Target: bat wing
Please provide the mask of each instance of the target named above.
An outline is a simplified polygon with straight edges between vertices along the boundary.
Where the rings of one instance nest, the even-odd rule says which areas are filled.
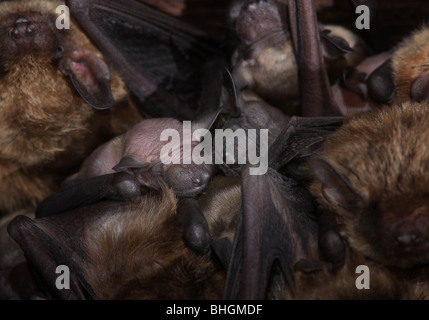
[[[121,172],[109,174],[87,178],[78,179],[69,181],[63,184],[60,190],[51,194],[39,204],[36,210],[36,218],[51,216],[72,210],[76,208],[82,207],[105,200],[124,201],[132,201],[138,199],[144,191],[144,189],[133,175]]]
[[[72,15],[79,23],[88,35],[117,71],[140,102],[144,115],[151,117],[171,116],[180,119],[192,120],[198,108],[198,101],[201,90],[200,86],[201,68],[204,63],[213,52],[213,44],[204,33],[173,17],[136,0],[117,1],[113,0],[69,0],[65,2],[69,7]]]
[[[82,299],[86,299],[91,296],[91,290],[82,277],[82,270],[84,253],[78,245],[82,242],[76,240],[72,231],[82,220],[71,220],[62,226],[53,221],[32,219],[26,216],[21,215],[16,217],[8,226],[8,231],[10,235],[20,246],[26,258],[35,277],[39,288],[47,298],[71,300]],[[61,273],[56,271],[59,266],[67,266],[70,271],[70,287],[65,289],[57,285],[57,280]],[[61,215],[61,219],[68,219],[70,215]]]
[[[292,179],[284,177],[270,167],[265,175],[250,175],[248,166],[242,173],[242,209],[234,241],[225,290],[225,299],[264,299],[273,267],[277,260],[289,286],[293,290],[295,286],[294,273],[294,265],[302,260],[307,260],[312,256],[312,252],[317,246],[317,226],[315,218],[315,208],[311,197],[304,187]]]
[[[342,115],[334,99],[324,65],[321,47],[321,41],[317,22],[316,11],[312,0],[288,1],[288,8],[290,20],[291,33],[297,57],[301,93],[302,115],[307,117],[328,116],[336,116]]]

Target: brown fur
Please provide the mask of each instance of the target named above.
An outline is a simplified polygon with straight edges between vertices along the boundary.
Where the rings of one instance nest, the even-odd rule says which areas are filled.
[[[234,67],[234,76],[239,86],[245,83],[247,88],[254,91],[268,102],[273,105],[281,109],[286,113],[291,115],[299,113],[299,99],[298,68],[292,43],[289,37],[284,34],[284,31],[275,30],[265,37],[252,43],[244,50],[240,48],[233,54],[232,64]],[[320,28],[331,30],[332,35],[344,38],[355,52],[346,54],[342,57],[331,60],[325,59],[328,74],[334,79],[338,78],[346,68],[356,66],[365,58],[367,50],[363,41],[349,30],[339,26],[327,25]],[[249,51],[248,57],[244,58],[240,56],[240,49],[245,52]]]
[[[155,195],[146,196],[139,204],[129,204],[125,213],[117,215],[101,226],[88,240],[87,253],[90,262],[89,267],[85,269],[86,279],[96,294],[96,299],[219,299],[222,293],[224,278],[224,272],[207,257],[196,253],[185,246],[176,215],[176,199],[172,190],[166,190],[162,197]]]
[[[213,241],[227,236],[232,242],[233,241],[238,212],[240,207],[241,197],[241,192],[240,179],[231,177],[217,176],[199,198],[199,203],[204,214],[208,222]]]
[[[406,219],[414,209],[427,204],[429,157],[429,130],[427,124],[429,120],[429,113],[427,104],[406,103],[363,113],[348,118],[342,127],[326,140],[319,155],[326,160],[343,175],[347,177],[352,187],[361,193],[366,202],[365,209],[346,209],[335,204],[327,199],[322,192],[322,184],[316,177],[310,187],[320,206],[321,212],[335,212],[340,233],[347,245],[346,265],[335,276],[335,283],[331,280],[334,276],[322,277],[317,281],[326,282],[322,286],[327,294],[313,289],[312,294],[303,295],[310,298],[320,296],[331,299],[330,292],[337,294],[332,288],[338,285],[340,297],[351,298],[366,297],[388,299],[429,299],[426,265],[427,255],[422,254],[403,264],[391,252],[395,242],[384,238],[384,226],[392,219],[399,222]],[[355,290],[354,281],[358,275],[354,274],[355,268],[361,264],[368,265],[371,273],[371,290]]]
[[[405,103],[401,106],[387,107],[380,110],[367,112],[351,118],[340,129],[327,139],[320,154],[351,181],[352,186],[363,194],[364,198],[368,200],[369,206],[376,205],[380,214],[369,218],[378,222],[386,217],[381,213],[396,212],[397,216],[406,215],[412,207],[422,204],[429,189],[429,179],[427,174],[429,167],[429,150],[427,143],[429,136],[427,104]],[[317,198],[323,209],[336,212],[343,236],[347,238],[351,247],[369,257],[380,258],[380,253],[376,245],[369,241],[366,234],[380,231],[369,222],[365,223],[363,217],[349,212],[328,202],[321,193],[321,184],[316,180],[311,187],[311,191]],[[371,229],[363,232],[364,227]]]
[[[96,111],[79,96],[69,80],[52,61],[48,56],[32,54],[20,54],[15,57],[3,58],[3,76],[0,82],[1,109],[0,120],[0,189],[2,193],[0,200],[0,209],[6,211],[16,210],[27,205],[34,206],[56,188],[58,181],[77,168],[82,159],[95,147],[110,138],[123,132],[141,118],[136,111],[126,104],[127,90],[119,76],[111,68],[111,85],[113,97],[117,103],[113,110],[105,111]],[[55,9],[62,1],[21,1],[5,2],[0,5],[0,17],[5,20],[11,12],[23,11],[39,12],[44,19],[52,19],[56,17]],[[98,56],[102,57],[100,53],[72,20],[71,29],[67,31],[65,40],[69,46],[93,52]]]
[[[410,89],[414,80],[420,76],[423,73],[429,70],[429,65],[428,61],[429,53],[429,47],[428,43],[429,35],[429,27],[423,27],[415,32],[400,43],[396,49],[392,57],[393,82],[395,86],[394,99],[395,103],[400,103],[410,101]]]
[[[303,300],[413,300],[418,300],[429,299],[429,288],[428,284],[419,272],[410,272],[410,270],[402,270],[386,267],[385,265],[375,262],[352,250],[348,250],[345,265],[338,271],[334,272],[328,268],[312,273],[308,273],[296,272],[297,290],[293,295],[289,290],[285,290],[282,299]],[[366,265],[369,269],[369,289],[358,289],[356,286],[356,281],[360,274],[356,272],[356,268],[361,265]]]

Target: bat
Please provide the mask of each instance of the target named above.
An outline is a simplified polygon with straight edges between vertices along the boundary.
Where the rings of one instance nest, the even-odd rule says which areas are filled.
[[[392,96],[393,102],[400,104],[408,101],[425,103],[428,99],[428,73],[426,69],[426,63],[425,58],[427,55],[427,48],[426,41],[429,36],[429,30],[425,26],[413,32],[412,35],[404,39],[397,47],[391,59],[390,64],[391,72],[387,78],[394,84],[394,88],[388,91]]]
[[[389,105],[391,105],[391,110],[386,107],[379,111],[371,114],[372,119],[366,118],[352,118],[344,132],[340,131],[339,134],[343,134],[354,126],[363,125],[376,125],[375,120],[377,119],[384,125],[376,124],[381,128],[379,132],[368,133],[366,137],[385,134],[389,132],[399,132],[395,130],[405,130],[401,123],[408,121],[407,127],[417,130],[418,126],[415,117],[425,117],[424,112],[421,111],[424,106],[424,72],[422,73],[422,61],[418,61],[418,48],[424,48],[425,28],[415,32],[401,43],[388,60],[379,67],[375,72],[379,82],[379,96],[384,97]],[[393,242],[388,254],[379,252],[384,244],[378,244],[374,242],[387,242],[392,233],[401,233],[396,222],[400,223],[402,218],[392,215],[393,227],[386,226],[389,230],[379,235],[383,240],[370,239],[362,235],[344,235],[342,238],[351,239],[353,250],[358,250],[365,253],[371,251],[371,257],[379,260],[388,265],[399,265],[405,268],[410,268],[421,263],[411,257],[407,263],[407,258],[401,259],[395,255],[394,243],[401,247],[400,240]],[[398,148],[403,156],[392,165],[388,160],[378,156],[372,161],[371,166],[383,166],[383,171],[386,176],[386,185],[382,187],[388,190],[395,173],[390,171],[392,166],[397,167],[405,162],[416,162],[415,166],[424,166],[419,159],[413,157],[407,158],[413,146],[407,146],[402,137],[396,136],[396,140],[382,141],[380,145],[376,144],[374,148],[380,147],[384,150],[391,148]],[[340,176],[338,182],[343,181],[347,184],[352,183],[351,174],[360,177],[359,163],[363,158],[357,159],[352,168],[343,167],[337,162],[326,160],[323,155],[319,160],[314,160],[313,170],[316,175],[316,180],[313,192],[320,195],[320,189],[315,185],[323,180],[322,176],[318,176],[317,172],[328,172],[323,170],[319,171],[317,163],[325,162],[325,169],[331,168],[330,177]],[[367,221],[367,225],[358,227],[354,222],[347,222],[350,228],[373,230],[382,222],[377,222],[384,214],[384,208],[380,207],[373,211],[372,222]],[[337,247],[341,247],[338,235],[346,232],[338,226],[337,211],[330,211],[335,213],[332,217],[327,219],[332,227],[328,228],[331,234],[336,234],[335,241]],[[355,188],[350,184],[351,194],[363,192],[362,199],[375,202],[382,201],[379,197],[383,197],[381,193],[375,195],[373,190]],[[325,251],[328,251],[328,255],[339,264],[343,261],[343,250],[331,250],[331,245],[326,245]],[[417,60],[413,67],[406,66],[404,57],[412,57]],[[419,192],[418,187],[414,186],[414,191],[410,191],[410,198],[418,197]],[[395,116],[398,122],[392,123],[392,128],[387,128],[389,122]],[[404,167],[400,175],[408,176],[409,169]],[[407,130],[408,134],[420,135],[419,131]],[[395,202],[406,196],[400,193]],[[417,236],[411,231],[410,239]],[[424,253],[417,254],[424,260]],[[327,149],[335,158],[334,151]],[[373,184],[363,179],[362,183]],[[344,143],[346,143],[348,133],[346,133]],[[323,213],[325,217],[333,214]],[[411,215],[411,213],[404,213],[403,216]],[[361,140],[358,144],[363,144],[365,140]],[[363,124],[364,120],[369,123]],[[342,196],[347,192],[343,191]],[[412,111],[412,107],[417,109]],[[369,157],[368,152],[365,157]]]
[[[199,103],[200,96],[202,91],[201,83],[203,77],[201,73],[205,64],[219,56],[217,41],[211,39],[202,31],[172,16],[155,9],[137,0],[128,0],[119,2],[112,0],[84,1],[68,0],[64,2],[70,9],[71,15],[77,20],[86,33],[122,77],[133,94],[133,100],[145,117],[171,117],[180,120],[193,120],[203,107]]]
[[[350,251],[348,255],[345,265],[334,273],[330,268],[325,268],[311,272],[306,272],[296,271],[295,276],[297,283],[297,289],[293,294],[287,287],[277,296],[277,299],[294,300],[426,300],[428,297],[428,288],[427,284],[422,278],[415,274],[410,274],[408,269],[400,270],[386,266],[378,262],[374,261],[355,251]],[[370,288],[359,290],[356,286],[356,282],[359,275],[356,271],[358,266],[368,266],[370,273]]]
[[[340,129],[325,141],[323,149],[309,164],[316,179],[311,189],[325,211],[333,212],[341,235],[345,238],[352,249],[386,265],[409,268],[428,262],[426,231],[425,175],[417,173],[426,167],[425,152],[425,122],[428,117],[425,104],[413,103],[405,103],[353,117]],[[353,138],[353,144],[348,153],[344,146]],[[333,148],[333,144],[344,147],[340,153]],[[366,130],[364,135],[355,134],[356,130]],[[346,159],[354,159],[348,163]]]
[[[366,58],[354,68],[349,68],[345,70],[342,76],[331,88],[335,100],[341,113],[345,115],[349,115],[378,108],[386,104],[391,104],[394,85],[391,75],[391,63],[392,52],[388,51],[382,53],[370,56]]]
[[[420,137],[425,130],[414,122],[425,123],[424,106],[410,105],[395,106],[394,112],[387,107],[382,109],[359,114],[347,120],[343,126],[325,140],[318,130],[308,128],[282,132],[270,150],[270,175],[251,177],[246,170],[242,171],[242,187],[243,199],[228,270],[224,298],[261,299],[271,295],[278,296],[279,292],[269,293],[279,268],[283,278],[276,281],[286,286],[286,291],[280,290],[280,296],[297,299],[317,297],[308,292],[315,289],[320,298],[348,299],[353,298],[423,298],[427,296],[424,267],[427,262],[424,249],[426,245],[425,228],[426,211],[424,196],[424,175],[420,173],[425,166],[424,150],[418,151],[417,146],[422,146],[409,134],[410,122]],[[310,189],[301,189],[298,182],[280,174],[290,161],[299,154],[308,156],[310,167],[316,180]],[[366,294],[356,292],[352,280],[355,263],[363,263],[378,271],[375,281],[376,291]],[[315,41],[302,26],[312,21],[312,2],[297,1],[289,4],[296,13],[297,30],[306,36],[309,44]],[[314,100],[310,105],[320,111],[336,104],[331,93],[322,102],[321,96],[307,95],[304,101]],[[331,92],[326,81],[319,81],[312,88],[315,92]],[[307,147],[317,145],[318,141],[322,143],[322,150],[311,152]],[[323,210],[319,217],[316,213],[313,195]],[[302,49],[303,60],[310,58],[305,43]],[[417,174],[420,178],[421,192],[416,192]],[[372,169],[368,171],[368,160],[375,158]],[[311,123],[315,118],[304,118],[296,120]],[[415,168],[405,169],[416,158]],[[395,131],[396,139],[385,132]],[[399,193],[408,189],[402,197],[398,202]],[[386,176],[391,170],[396,171],[393,176]],[[309,141],[303,133],[312,134]],[[356,143],[360,139],[365,142],[361,145]],[[380,206],[385,206],[384,212],[380,212]],[[330,262],[329,266],[323,263],[325,259]],[[385,116],[385,126],[380,126]],[[401,188],[396,187],[400,178]],[[410,177],[404,176],[404,172],[410,173]],[[385,189],[390,181],[391,189]],[[321,74],[318,79],[327,79]],[[253,200],[258,194],[258,202]],[[386,191],[390,198],[385,198]]]
[[[141,118],[137,110],[128,104],[126,86],[117,73],[111,68],[102,55],[71,18],[71,29],[57,29],[55,22],[60,17],[55,8],[64,3],[60,1],[9,1],[0,3],[1,28],[4,33],[0,45],[2,49],[0,61],[1,77],[0,92],[2,113],[0,117],[0,140],[2,173],[0,179],[0,185],[4,196],[0,201],[0,209],[3,214],[30,206],[34,206],[41,200],[58,187],[60,181],[79,167],[82,160],[98,145],[123,132]]]
[[[79,171],[69,177],[64,183],[62,189],[46,198],[37,208],[36,213],[38,217],[71,210],[75,207],[107,199],[114,200],[130,200],[138,198],[145,189],[159,190],[165,185],[170,186],[179,197],[189,197],[194,196],[201,192],[207,185],[215,171],[214,165],[209,163],[197,164],[187,158],[192,156],[193,149],[198,145],[197,141],[185,141],[183,123],[173,118],[154,118],[142,120],[127,132],[98,147],[83,163]],[[192,133],[201,128],[209,129],[216,119],[218,113],[203,117],[200,122],[193,122],[193,128],[189,127],[190,139]],[[164,130],[175,130],[180,139],[172,139],[168,144],[161,139]],[[171,155],[171,162],[163,161],[161,157]],[[191,151],[187,155],[186,147]],[[190,164],[185,164],[188,159]]]
[[[219,299],[222,294],[225,273],[220,264],[206,256],[196,253],[185,245],[176,213],[177,200],[173,190],[168,188],[157,192],[152,192],[143,196],[136,202],[126,202],[104,201],[50,217],[34,219],[21,215],[16,217],[8,226],[8,231],[11,236],[20,246],[38,281],[38,288],[45,299],[95,299],[99,300],[172,299]],[[68,266],[70,273],[70,290],[59,290],[56,285],[56,280],[59,275],[55,272],[58,265]]]
[[[287,13],[287,6],[277,1],[241,1],[230,8],[230,24],[235,27],[238,39],[238,44],[232,58],[233,74],[239,88],[246,88],[254,91],[269,103],[280,108],[289,115],[299,115],[299,97],[300,93],[298,79],[298,68]],[[332,83],[341,75],[344,69],[355,66],[362,61],[368,51],[363,41],[347,29],[332,25],[320,25],[321,47],[324,57],[322,64],[328,71]]]
[[[428,36],[427,28],[421,28],[401,41],[394,49],[368,58],[351,73],[350,79],[336,85],[351,89],[346,91],[337,88],[332,89],[340,94],[335,94],[337,100],[343,101],[345,105],[365,106],[367,110],[384,105],[389,105],[400,104],[404,102],[422,102],[427,100],[427,89],[425,67],[425,42]],[[341,96],[345,91],[346,95]],[[364,99],[359,99],[358,95]],[[364,76],[362,79],[362,72]]]

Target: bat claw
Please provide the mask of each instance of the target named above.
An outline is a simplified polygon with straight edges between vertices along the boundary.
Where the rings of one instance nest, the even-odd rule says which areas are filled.
[[[142,163],[130,156],[126,156],[121,159],[119,163],[112,168],[113,170],[117,172],[121,172],[126,171],[132,169],[139,169],[143,168],[148,167],[148,164]]]

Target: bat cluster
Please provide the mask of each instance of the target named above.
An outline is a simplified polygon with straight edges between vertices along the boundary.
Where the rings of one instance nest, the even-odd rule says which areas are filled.
[[[344,26],[319,22],[318,14],[335,5],[327,0],[230,0],[223,21],[224,38],[214,39],[184,19],[187,0],[9,0],[0,2],[0,168],[0,299],[429,299],[426,265],[429,261],[429,183],[425,177],[429,166],[429,105],[429,29],[424,26],[385,51],[375,50],[368,41]],[[257,165],[248,153],[241,162],[239,134],[232,143],[208,141],[218,132],[244,132],[248,146],[255,143],[260,162],[267,158],[265,174],[254,174]],[[361,4],[370,10],[370,23],[377,23],[377,1],[359,0],[349,2],[351,13]],[[358,288],[356,269],[365,266],[369,273],[370,289]],[[165,130],[175,131],[182,139],[162,139]],[[59,19],[70,21],[70,28],[58,28]],[[203,154],[207,162],[195,162],[194,154]],[[59,274],[58,267],[65,267],[67,272]]]

